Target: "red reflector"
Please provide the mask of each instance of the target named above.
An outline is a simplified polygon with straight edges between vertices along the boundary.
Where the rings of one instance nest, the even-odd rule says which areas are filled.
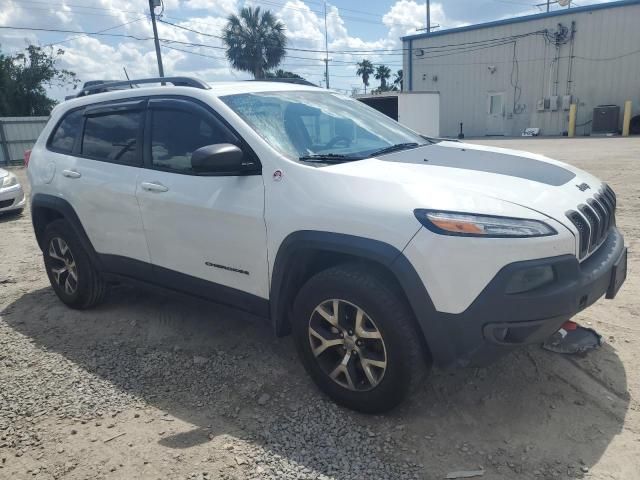
[[[572,321],[566,321],[562,326],[562,328],[568,331],[572,331],[577,329],[578,326],[577,323],[576,323]]]
[[[24,151],[24,163],[25,167],[28,167],[32,150],[30,149]]]

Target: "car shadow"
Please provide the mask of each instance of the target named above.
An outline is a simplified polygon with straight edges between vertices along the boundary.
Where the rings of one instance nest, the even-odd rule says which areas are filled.
[[[0,224],[1,224],[17,220],[23,217],[23,212],[21,211],[8,211],[4,212],[0,212]]]
[[[625,370],[613,347],[605,345],[585,359],[569,359],[534,348],[522,350],[487,368],[434,373],[429,382],[400,407],[384,416],[365,416],[336,406],[316,390],[297,360],[291,339],[276,339],[268,323],[237,311],[196,299],[121,286],[112,290],[106,304],[91,311],[72,311],[59,302],[49,287],[24,294],[2,311],[5,323],[29,338],[40,348],[60,353],[76,365],[111,383],[114,387],[193,425],[191,430],[164,437],[158,443],[172,449],[187,449],[224,433],[244,440],[271,457],[302,465],[312,472],[344,477],[341,473],[354,472],[354,462],[363,462],[362,471],[375,471],[393,462],[418,475],[434,475],[466,465],[482,466],[495,474],[490,478],[511,478],[520,472],[539,470],[541,475],[582,475],[582,470],[595,464],[622,427],[629,403]],[[349,466],[336,459],[336,452],[351,452],[356,441],[368,459],[351,458]],[[314,445],[324,445],[323,451],[307,451],[303,448],[312,435]],[[266,393],[271,398],[259,405],[258,398]],[[382,458],[380,465],[371,462],[371,458]]]

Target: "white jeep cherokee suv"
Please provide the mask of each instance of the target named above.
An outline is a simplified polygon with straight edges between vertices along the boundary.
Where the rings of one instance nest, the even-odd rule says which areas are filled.
[[[165,78],[166,86],[148,86],[159,79],[131,81],[143,89],[121,82],[86,87],[77,97],[58,105],[33,149],[29,166],[33,223],[51,284],[62,301],[73,308],[89,308],[101,302],[109,283],[133,279],[235,306],[270,320],[277,336],[293,332],[303,364],[320,388],[339,403],[365,412],[380,412],[395,406],[431,365],[442,367],[484,364],[517,346],[542,342],[565,321],[604,295],[612,299],[626,277],[626,247],[615,223],[616,194],[607,185],[583,171],[539,155],[423,137],[359,102],[331,91],[298,84],[255,81],[209,84],[188,77]]]

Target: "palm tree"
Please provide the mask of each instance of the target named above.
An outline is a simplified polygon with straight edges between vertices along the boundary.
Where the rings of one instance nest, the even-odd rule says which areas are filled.
[[[364,58],[361,62],[357,63],[358,69],[356,75],[361,77],[364,85],[364,90],[366,95],[366,89],[369,84],[369,78],[374,72],[374,67],[372,62]]]
[[[264,78],[267,70],[277,67],[283,59],[286,53],[286,47],[287,41],[284,24],[276,19],[270,11],[262,11],[260,7],[243,7],[237,15],[233,14],[229,16],[227,24],[223,32],[223,40],[226,46],[226,56],[234,69],[252,73],[255,79]]]
[[[384,91],[388,90],[387,84],[387,80],[391,77],[391,71],[389,67],[385,65],[378,65],[375,71],[375,78],[380,81],[380,85],[379,90]]]
[[[401,92],[403,88],[403,71],[404,70],[400,69],[394,74],[394,79],[393,84],[397,87]]]

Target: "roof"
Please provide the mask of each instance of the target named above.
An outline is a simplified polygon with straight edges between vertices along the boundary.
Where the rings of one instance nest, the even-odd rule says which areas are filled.
[[[176,95],[197,96],[202,94],[217,97],[234,94],[285,91],[326,91],[325,89],[304,85],[280,82],[260,81],[231,81],[227,82],[207,82],[209,89],[204,89],[187,86],[175,86],[171,85],[161,86],[141,86],[137,88],[117,89],[85,96],[70,98],[56,106],[55,111],[59,107],[64,110],[105,101],[124,99],[139,96],[150,95]]]
[[[211,89],[207,90],[217,96],[242,93],[275,92],[273,91],[309,90],[314,91],[320,89],[320,87],[304,85],[293,83],[262,81],[231,81],[227,82],[209,82]]]
[[[505,19],[483,23],[454,28],[426,33],[428,32],[400,37],[404,41],[432,37],[486,28],[547,18],[577,13],[608,9],[640,4],[640,0],[622,0],[620,1],[603,3],[580,7],[574,7],[566,9]]]

